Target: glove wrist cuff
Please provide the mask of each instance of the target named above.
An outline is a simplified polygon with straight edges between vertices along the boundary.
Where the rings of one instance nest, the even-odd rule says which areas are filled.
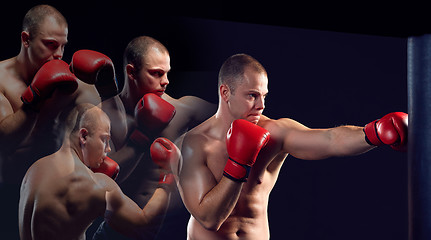
[[[376,120],[374,121],[369,123],[365,126],[363,130],[365,134],[365,140],[366,140],[368,144],[375,146],[379,146],[383,144],[383,143],[379,137],[377,131],[376,126],[375,126],[378,120]]]
[[[223,175],[232,180],[238,182],[246,182],[249,175],[249,174],[251,167],[243,164],[239,163],[231,158],[229,156],[229,158],[225,166]]]

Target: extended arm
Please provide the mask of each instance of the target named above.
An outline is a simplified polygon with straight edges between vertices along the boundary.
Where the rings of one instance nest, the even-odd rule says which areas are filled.
[[[289,153],[298,158],[309,160],[313,160],[326,158],[334,156],[345,156],[361,154],[385,142],[393,147],[401,148],[406,145],[407,127],[406,115],[402,117],[394,116],[392,112],[381,119],[371,122],[368,127],[348,126],[342,126],[325,129],[311,129],[291,119],[283,119],[277,120],[270,124],[271,132],[273,136],[282,140],[282,150]],[[384,139],[383,142],[374,140],[374,139]],[[374,141],[372,142],[366,140],[371,138]],[[394,122],[398,123],[394,127]],[[385,140],[389,138],[390,136],[391,140]],[[394,118],[400,121],[393,120]]]

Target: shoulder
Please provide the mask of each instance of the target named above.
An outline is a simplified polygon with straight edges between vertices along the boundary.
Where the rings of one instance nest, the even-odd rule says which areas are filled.
[[[205,100],[201,98],[194,96],[184,96],[180,98],[179,97],[178,101],[181,105],[186,106],[192,109],[200,110],[210,108],[215,108],[216,106],[216,105]]]
[[[0,92],[3,93],[7,90],[6,89],[10,88],[14,89],[18,86],[27,87],[24,82],[24,81],[18,78],[18,74],[16,72],[15,62],[12,57],[11,59],[4,60],[0,62]]]
[[[184,159],[205,159],[211,147],[211,144],[215,141],[208,132],[209,124],[204,122],[186,133],[182,139],[181,150],[182,155]]]
[[[206,135],[204,131],[202,131],[201,126],[199,126],[195,128],[186,133],[184,136],[182,144],[182,148],[191,149],[195,149],[199,150],[204,148],[203,147],[209,142],[209,136]]]
[[[94,105],[98,105],[101,101],[101,100],[97,91],[94,85],[85,83],[85,82],[78,80],[78,87],[74,94],[76,98],[75,102],[77,103],[75,104],[86,103],[90,103]]]
[[[266,129],[270,133],[273,138],[280,137],[284,138],[283,137],[290,133],[294,131],[308,129],[308,128],[295,120],[289,118],[271,119],[265,116],[262,116],[261,120],[259,121],[258,125]]]

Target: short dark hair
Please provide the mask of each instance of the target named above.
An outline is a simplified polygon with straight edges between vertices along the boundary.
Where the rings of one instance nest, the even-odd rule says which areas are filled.
[[[155,47],[159,49],[162,53],[169,53],[166,47],[162,43],[155,39],[151,37],[147,36],[142,36],[134,38],[130,41],[126,48],[124,52],[123,59],[123,68],[124,70],[127,64],[132,64],[138,70],[140,70],[147,54],[151,47]]]
[[[241,83],[244,79],[244,73],[246,66],[251,68],[258,73],[261,73],[267,75],[267,73],[265,69],[256,59],[249,55],[241,53],[242,54],[236,54],[229,57],[223,64],[219,72],[218,81],[218,87],[223,84],[227,85],[233,93],[238,83]]]
[[[44,5],[37,5],[33,7],[28,11],[24,17],[22,27],[22,31],[26,31],[29,32],[30,37],[35,36],[39,29],[41,24],[46,17],[51,16],[55,18],[58,23],[65,24],[67,25],[67,21],[63,15],[55,8],[49,5],[48,5],[42,4]]]

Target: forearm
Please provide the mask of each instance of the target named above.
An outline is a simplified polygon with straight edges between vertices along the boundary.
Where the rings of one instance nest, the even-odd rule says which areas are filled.
[[[333,156],[346,156],[357,155],[366,152],[370,150],[374,147],[366,142],[365,135],[363,131],[363,127],[351,126],[341,126],[328,130],[331,136],[330,147]]]
[[[306,129],[287,136],[284,142],[284,150],[294,156],[294,157],[306,160],[316,160],[325,159],[330,157],[349,156],[360,154],[374,148],[366,142],[364,133],[362,127],[350,126],[340,126],[335,128],[323,129]]]
[[[145,206],[142,211],[146,217],[147,225],[159,225],[159,224],[163,218],[169,205],[170,193],[170,191],[165,188],[158,187],[155,191],[153,195]]]
[[[105,220],[115,230],[129,237],[142,239],[142,236],[155,235],[159,227],[159,225],[168,207],[170,192],[161,188],[157,188],[152,197],[148,202],[145,207],[141,208],[132,200],[121,192],[121,191],[117,185],[118,190],[109,192],[107,196],[107,210],[105,213]]]
[[[205,194],[199,199],[199,203],[196,208],[193,208],[192,213],[193,217],[199,221],[202,226],[209,230],[217,231],[223,223],[229,216],[234,208],[239,198],[243,183],[233,181],[225,177],[223,177],[220,182],[209,191]]]

